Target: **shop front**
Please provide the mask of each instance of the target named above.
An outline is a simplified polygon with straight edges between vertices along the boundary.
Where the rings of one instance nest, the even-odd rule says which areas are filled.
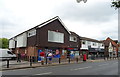
[[[38,48],[38,57],[40,57],[40,53],[43,52],[45,53],[45,58],[47,58],[48,51],[49,52],[53,53],[52,54],[53,62],[59,61],[58,60],[59,58],[64,59],[66,58],[68,50],[67,52],[67,48],[59,48],[55,47],[57,48],[53,47],[46,47],[44,48]],[[40,58],[38,58],[38,61],[40,61]]]
[[[82,49],[80,50],[80,54],[82,57],[85,53],[88,60],[89,56],[89,51],[86,49]]]
[[[71,60],[75,60],[74,59],[79,57],[80,55],[80,50],[79,52],[78,48],[68,48],[67,58],[69,58],[70,56]]]
[[[98,54],[100,57],[104,57],[104,55],[105,49],[99,49]]]

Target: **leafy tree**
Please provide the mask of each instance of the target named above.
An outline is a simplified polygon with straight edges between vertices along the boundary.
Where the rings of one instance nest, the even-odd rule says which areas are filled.
[[[0,38],[0,48],[8,48],[9,44],[9,40],[6,38]]]
[[[114,8],[116,9],[120,8],[120,0],[115,0],[117,1],[113,0],[112,3],[112,7],[116,7]]]

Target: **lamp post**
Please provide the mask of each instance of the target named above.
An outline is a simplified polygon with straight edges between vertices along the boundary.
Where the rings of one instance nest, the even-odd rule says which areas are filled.
[[[82,1],[85,3],[88,1],[86,0],[76,0],[78,4],[79,3]]]

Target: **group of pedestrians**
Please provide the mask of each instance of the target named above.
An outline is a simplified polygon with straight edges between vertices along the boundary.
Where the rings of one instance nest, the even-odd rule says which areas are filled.
[[[57,53],[56,54],[53,54],[51,51],[49,51],[46,53],[44,51],[41,51],[38,56],[39,59],[38,59],[38,62],[41,62],[42,65],[44,65],[44,61],[45,61],[45,59],[47,59],[47,62],[48,64],[52,64],[52,59],[53,59],[53,57],[56,57],[57,56],[58,57],[58,55],[61,55],[59,54],[59,51],[56,50]],[[67,55],[67,58],[69,60],[69,57],[71,60],[72,58],[74,59],[75,58],[78,61],[80,57],[80,59],[83,58],[83,61],[86,61],[87,58],[87,55],[85,54],[83,55],[76,54],[74,56],[72,55],[71,54]],[[21,62],[22,56],[21,53],[19,53],[17,54],[17,62]],[[60,56],[59,57],[60,57]]]
[[[53,55],[49,50],[48,53],[45,54],[45,52],[40,52],[40,55],[41,61],[40,61],[43,66],[44,62],[45,57],[48,58],[49,61],[48,62],[50,65],[52,62]]]
[[[49,50],[48,53],[45,54],[45,52],[40,52],[39,56],[40,54],[40,60],[42,61],[40,61],[42,64],[43,66],[45,58],[46,57],[48,59],[48,63],[51,64],[52,62],[53,55]],[[21,62],[22,57],[21,53],[17,53],[17,62]]]

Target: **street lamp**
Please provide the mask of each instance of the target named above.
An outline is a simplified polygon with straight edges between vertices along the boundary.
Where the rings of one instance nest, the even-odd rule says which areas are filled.
[[[85,3],[88,1],[86,0],[76,0],[78,4],[79,3],[82,1]]]

